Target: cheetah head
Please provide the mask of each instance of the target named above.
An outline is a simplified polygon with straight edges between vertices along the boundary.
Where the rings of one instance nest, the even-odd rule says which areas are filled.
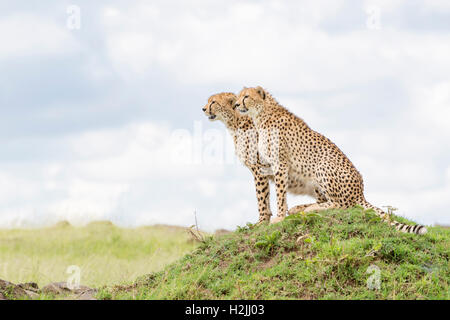
[[[267,95],[265,91],[262,87],[259,86],[254,88],[243,88],[240,93],[238,97],[237,101],[234,107],[242,114],[246,114],[252,117],[256,116],[262,109]]]
[[[232,107],[234,106],[237,98],[235,94],[231,93],[220,93],[211,96],[208,100],[208,103],[202,109],[205,114],[211,121],[220,120],[224,122],[227,122],[231,120],[235,117],[235,112]]]

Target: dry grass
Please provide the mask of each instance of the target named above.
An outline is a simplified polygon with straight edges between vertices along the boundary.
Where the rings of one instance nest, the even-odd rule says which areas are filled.
[[[97,287],[104,285],[127,283],[135,280],[138,276],[160,270],[166,265],[174,261],[196,247],[196,243],[191,240],[186,228],[166,226],[141,227],[132,229],[120,228],[107,221],[98,221],[83,227],[74,227],[66,222],[59,223],[53,227],[37,229],[0,230],[0,278],[16,283],[29,282],[36,282],[41,286],[50,282],[64,281],[70,276],[66,273],[68,266],[75,265],[81,268],[81,284]]]

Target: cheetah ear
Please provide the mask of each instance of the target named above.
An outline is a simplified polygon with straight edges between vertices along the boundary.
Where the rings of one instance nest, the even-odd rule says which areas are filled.
[[[255,88],[257,89],[256,90],[259,95],[260,95],[263,100],[266,98],[266,93],[264,89],[260,86],[259,86]]]
[[[230,106],[234,106],[234,104],[235,104],[237,100],[236,97],[232,96],[233,97],[229,97],[227,101]]]

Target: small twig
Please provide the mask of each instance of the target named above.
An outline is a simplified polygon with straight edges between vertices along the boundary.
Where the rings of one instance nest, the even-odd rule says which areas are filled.
[[[198,225],[197,221],[196,210],[194,210],[194,215],[196,228],[197,232],[199,232]]]
[[[194,211],[194,213],[195,225],[192,225],[188,230],[189,234],[193,237],[193,239],[199,242],[204,242],[205,240],[198,227],[197,217],[196,216],[196,211]],[[195,230],[192,229],[195,227]]]
[[[307,234],[300,236],[296,239],[296,244],[300,244],[301,240],[302,240],[307,237],[311,235],[308,233]]]

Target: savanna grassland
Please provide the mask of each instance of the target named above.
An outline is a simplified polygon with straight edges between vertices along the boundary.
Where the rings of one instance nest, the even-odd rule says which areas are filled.
[[[51,282],[65,281],[71,275],[66,273],[69,266],[74,265],[79,267],[81,284],[92,287],[133,282],[138,276],[161,270],[165,266],[193,250],[196,246],[184,228],[168,226],[157,226],[133,228],[120,228],[107,221],[102,222],[95,222],[83,227],[75,227],[63,222],[49,228],[0,230],[0,278],[14,283],[36,282],[40,287]]]
[[[129,229],[119,228],[107,222],[93,223],[84,227],[74,227],[63,223],[50,228],[27,230],[0,230],[0,278],[16,283],[36,282],[41,286],[53,281],[63,281],[67,278],[66,269],[70,264],[81,267],[81,284],[97,288],[94,298],[101,299],[449,299],[449,285],[450,229],[441,227],[428,227],[428,233],[422,236],[401,233],[382,221],[371,211],[365,211],[361,207],[344,210],[330,210],[319,213],[301,213],[290,216],[282,222],[274,225],[247,225],[229,233],[218,235],[197,234],[195,243],[185,228],[158,226]],[[61,298],[56,296],[42,294],[36,298],[45,299]],[[397,221],[413,223],[403,218],[395,216]]]

